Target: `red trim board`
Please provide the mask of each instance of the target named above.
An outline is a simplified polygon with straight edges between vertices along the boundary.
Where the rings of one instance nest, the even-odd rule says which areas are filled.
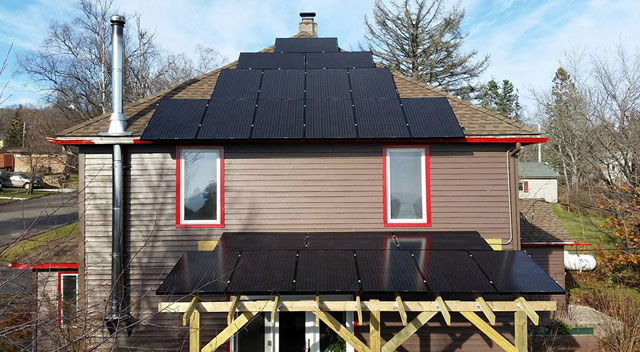
[[[11,269],[18,269],[20,270],[25,269],[38,270],[61,269],[78,269],[78,263],[49,263],[33,264],[11,263],[10,266]]]

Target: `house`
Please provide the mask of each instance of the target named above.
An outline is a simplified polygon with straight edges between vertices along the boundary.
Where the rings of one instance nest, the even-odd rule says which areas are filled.
[[[79,146],[80,279],[79,308],[95,328],[92,343],[108,349],[113,342],[122,350],[256,351],[325,350],[334,342],[351,351],[432,350],[527,350],[527,319],[538,323],[540,313],[557,308],[553,300],[530,300],[528,294],[564,295],[564,290],[521,250],[518,198],[518,155],[522,145],[547,141],[534,130],[373,63],[371,52],[348,52],[339,48],[337,38],[318,38],[314,14],[304,13],[299,33],[257,53],[241,53],[237,61],[178,86],[123,107],[121,99],[122,16],[114,16],[114,111],[66,130],[49,139],[52,143]]]
[[[519,183],[519,197],[522,199],[543,199],[548,202],[553,203],[558,201],[557,185],[558,173],[544,163],[538,162],[520,162],[519,167],[520,180]]]

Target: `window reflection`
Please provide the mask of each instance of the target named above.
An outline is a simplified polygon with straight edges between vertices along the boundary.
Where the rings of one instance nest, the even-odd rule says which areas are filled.
[[[219,151],[192,151],[186,150],[181,154],[184,161],[183,182],[184,201],[183,202],[184,220],[217,220],[218,194],[217,195],[218,181],[217,162],[219,155]]]
[[[421,151],[396,149],[398,150],[388,150],[389,161],[390,195],[391,219],[423,219],[423,201],[422,197],[423,191],[422,155]]]

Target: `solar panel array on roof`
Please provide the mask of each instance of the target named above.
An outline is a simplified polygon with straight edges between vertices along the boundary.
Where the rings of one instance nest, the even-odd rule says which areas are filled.
[[[401,99],[407,121],[414,137],[464,137],[464,133],[457,120],[454,113],[446,97],[435,97],[431,98]]]
[[[305,69],[305,54],[301,53],[240,53],[237,69]]]
[[[399,99],[386,99],[372,100],[358,99],[354,101],[354,109],[360,138],[405,138],[410,137],[409,130],[403,114]]]
[[[212,99],[209,106],[202,120],[202,125],[199,130],[197,137],[199,139],[246,139],[250,137],[252,123],[256,104],[256,100],[240,100]]]
[[[307,69],[306,80],[307,100],[326,99],[350,99],[351,97],[349,78],[347,69]]]
[[[285,139],[289,138],[298,139],[303,137],[304,129],[304,100],[260,100],[257,107],[252,137],[256,139],[267,138],[272,138]]]
[[[405,292],[414,293],[461,294],[474,295],[478,293],[505,294],[563,294],[562,288],[555,282],[522,251],[494,251],[488,246],[480,246],[478,241],[485,241],[476,233],[441,232],[432,234],[425,232],[399,233],[387,232],[369,233],[308,233],[224,233],[214,252],[185,253],[157,290],[157,294],[184,294],[195,293],[226,294],[325,293],[348,292],[390,293]],[[470,240],[471,246],[482,250],[457,249],[465,240]]]
[[[163,99],[160,102],[153,116],[145,130],[143,136],[148,139],[195,139],[198,131],[200,122],[207,106],[208,101],[200,99]]]
[[[257,99],[258,94],[260,87],[260,81],[263,73],[259,70],[221,70],[214,90],[212,96],[213,99]]]
[[[337,38],[276,38],[274,52],[287,52],[300,53],[323,52],[338,52],[338,45]]]
[[[385,68],[372,68],[370,69],[358,69],[350,71],[350,77],[353,94],[353,99],[375,99],[398,98],[398,94],[390,71]]]
[[[335,138],[357,138],[357,133],[351,100],[307,100],[306,113],[306,138],[330,139]]]
[[[266,70],[264,71],[262,84],[260,90],[260,99],[295,99],[300,100],[304,98],[305,74],[304,70],[299,70]]]
[[[375,66],[373,61],[372,52],[339,52],[337,53],[310,53],[306,54],[306,67],[309,69],[321,69],[344,68],[374,68]]]

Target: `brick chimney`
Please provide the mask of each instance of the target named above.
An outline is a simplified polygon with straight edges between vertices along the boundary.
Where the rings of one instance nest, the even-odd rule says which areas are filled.
[[[314,37],[318,37],[318,26],[316,22],[314,22],[314,18],[317,14],[314,12],[300,12],[301,21],[299,24],[299,33],[305,32],[310,34]]]

